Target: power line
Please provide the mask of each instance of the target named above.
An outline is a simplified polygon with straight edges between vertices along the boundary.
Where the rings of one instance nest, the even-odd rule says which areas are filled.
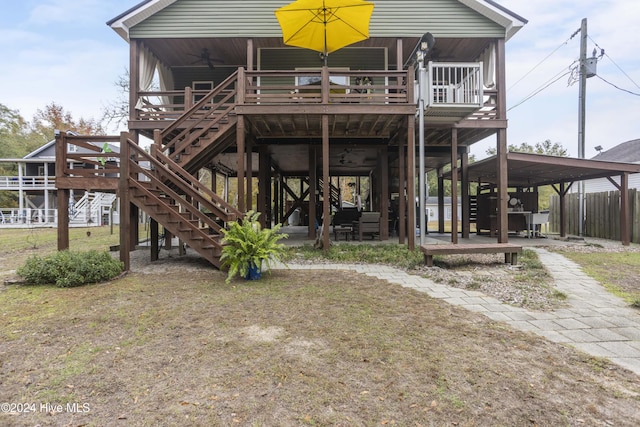
[[[575,64],[575,60],[569,67],[569,71],[565,68],[539,87],[533,91],[519,102],[507,109],[509,111],[521,105],[552,85],[562,78],[572,73],[571,67]]]
[[[579,30],[575,32],[567,39],[567,40],[562,43],[544,58],[530,70],[526,73],[518,80],[509,87],[508,86],[507,91],[514,87],[530,74],[539,66],[543,63],[562,47],[565,45],[567,45],[570,40],[579,32]]]
[[[608,81],[602,77],[600,75],[596,74],[597,77],[606,83],[619,90],[636,96],[640,96],[640,93],[636,93],[626,89],[621,88],[614,84]]]
[[[630,81],[637,87],[640,89],[640,87],[619,65],[607,54],[605,50],[598,45],[599,44],[589,36],[587,37],[594,43],[596,47],[600,49],[602,54],[608,58]],[[610,84],[620,90],[631,93],[635,95],[637,95],[637,94],[624,89],[622,89],[608,82],[599,76],[597,77],[599,77],[604,81],[609,84]]]

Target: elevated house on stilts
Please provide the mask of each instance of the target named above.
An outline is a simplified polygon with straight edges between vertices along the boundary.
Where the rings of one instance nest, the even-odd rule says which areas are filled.
[[[152,257],[157,257],[159,225],[218,267],[221,248],[219,230],[251,209],[261,212],[266,225],[285,221],[297,209],[305,215],[310,240],[322,229],[321,239],[328,247],[332,212],[340,208],[338,189],[331,185],[333,177],[348,176],[367,180],[370,188],[366,209],[380,213],[379,236],[384,241],[395,226],[401,243],[416,247],[416,175],[419,133],[417,74],[413,55],[423,34],[430,33],[435,40],[424,54],[424,161],[428,171],[452,164],[465,183],[469,146],[494,135],[499,159],[496,168],[498,197],[504,200],[497,213],[497,242],[507,242],[507,123],[505,103],[505,44],[527,21],[491,0],[376,1],[367,38],[324,57],[311,50],[286,46],[274,12],[287,1],[184,0],[145,0],[106,23],[129,44],[130,54],[129,131],[110,141],[121,144],[117,164],[100,162],[105,153],[96,152],[91,159],[96,167],[86,172],[65,169],[63,160],[80,154],[68,152],[68,144],[83,145],[82,139],[60,133],[57,146],[57,206],[66,207],[70,189],[116,191],[120,200],[121,258],[129,268],[129,252],[137,241],[138,210],[151,216]],[[199,182],[199,173],[208,168],[215,177],[238,181],[236,202]],[[462,185],[463,236],[469,233],[467,185]],[[68,230],[60,219],[58,248],[68,247]],[[139,146],[143,136],[153,141],[148,151]],[[257,178],[257,201],[253,199],[253,178]],[[301,188],[289,188],[293,176]],[[294,199],[285,203],[287,193]]]

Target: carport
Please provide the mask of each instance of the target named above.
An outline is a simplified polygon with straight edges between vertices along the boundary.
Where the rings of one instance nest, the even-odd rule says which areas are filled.
[[[640,164],[582,159],[516,152],[508,152],[507,157],[507,187],[514,188],[532,189],[542,186],[550,185],[560,197],[560,237],[566,237],[566,204],[565,197],[575,182],[584,181],[599,178],[606,178],[621,192],[620,221],[621,241],[623,245],[630,245],[630,215],[628,191],[628,176],[633,173],[640,173]],[[476,182],[481,185],[488,184],[498,186],[498,172],[497,157],[493,156],[470,164],[465,168],[461,168],[462,182]],[[463,224],[463,230],[469,230],[470,213],[470,200],[462,200],[463,221],[467,221],[466,228]],[[507,223],[507,199],[498,200],[498,210],[497,215],[502,217],[503,224]],[[457,226],[451,231],[457,234]],[[444,178],[452,179],[450,174]]]

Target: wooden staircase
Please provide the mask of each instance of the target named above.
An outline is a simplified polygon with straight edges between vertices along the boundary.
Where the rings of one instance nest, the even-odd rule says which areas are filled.
[[[201,183],[194,174],[235,141],[235,130],[236,118],[234,113],[237,78],[235,74],[213,90],[163,131],[154,131],[154,141],[149,154],[130,140],[121,149],[121,160],[128,159],[121,172],[127,176],[126,183],[121,182],[121,189],[127,192],[129,201],[145,212],[168,231],[219,269],[222,248],[221,239],[221,230],[229,222],[241,218],[243,214]]]

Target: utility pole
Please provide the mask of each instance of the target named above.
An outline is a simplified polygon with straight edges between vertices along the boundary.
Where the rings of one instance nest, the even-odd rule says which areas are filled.
[[[580,34],[581,34],[580,41],[579,76],[579,95],[578,118],[578,156],[581,160],[585,158],[585,126],[586,122],[585,118],[586,104],[586,89],[587,69],[586,65],[587,33],[587,18],[583,18],[581,23]],[[579,201],[579,209],[578,220],[579,218],[578,230],[579,236],[582,237],[584,233],[583,227],[584,225],[584,181],[578,181]]]

